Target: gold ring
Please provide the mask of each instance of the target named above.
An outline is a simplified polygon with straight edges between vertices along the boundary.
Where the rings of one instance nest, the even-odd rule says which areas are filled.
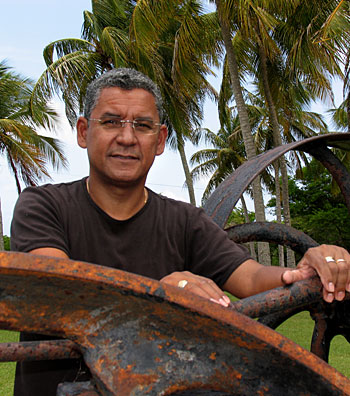
[[[178,287],[181,288],[185,288],[185,287],[188,283],[188,281],[186,280],[180,280],[178,283]]]
[[[325,258],[326,262],[335,262],[335,259],[334,258],[330,256],[326,256]]]

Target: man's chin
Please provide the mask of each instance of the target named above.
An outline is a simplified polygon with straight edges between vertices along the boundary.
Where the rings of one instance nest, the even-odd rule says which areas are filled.
[[[144,186],[146,179],[145,177],[137,177],[134,175],[121,175],[123,176],[118,175],[118,177],[113,177],[112,181],[111,179],[111,184],[117,187],[128,188],[133,188],[141,185]]]

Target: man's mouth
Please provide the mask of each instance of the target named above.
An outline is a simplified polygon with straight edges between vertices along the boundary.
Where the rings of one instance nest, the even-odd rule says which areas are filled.
[[[116,154],[112,154],[111,157],[123,160],[138,160],[138,157],[133,155],[126,155]]]

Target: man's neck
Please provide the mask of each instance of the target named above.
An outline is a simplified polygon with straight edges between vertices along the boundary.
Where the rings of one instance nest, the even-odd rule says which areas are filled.
[[[140,211],[147,202],[148,196],[148,192],[143,184],[132,186],[123,187],[109,184],[100,183],[94,180],[90,176],[86,180],[86,184],[87,190],[91,198],[103,211],[116,220],[126,220],[130,218]]]

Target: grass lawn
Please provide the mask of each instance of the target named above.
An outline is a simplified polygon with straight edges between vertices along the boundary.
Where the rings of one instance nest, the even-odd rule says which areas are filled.
[[[15,364],[17,363],[11,362],[6,363],[0,363],[0,396],[13,396],[13,385],[15,369]],[[4,343],[5,342],[17,342],[19,337],[18,338],[18,333],[14,332],[6,331],[0,331],[0,342]]]
[[[310,317],[308,312],[302,312],[289,319],[276,329],[277,331],[289,338],[303,347],[309,350],[314,323]],[[350,345],[342,336],[338,336],[333,339],[331,346],[330,357],[329,363],[343,374],[350,378]],[[15,363],[0,363],[0,396],[13,396],[13,382],[15,366]],[[0,331],[0,342],[13,342],[18,340],[18,334],[13,332],[4,331]]]
[[[312,335],[314,324],[308,312],[302,312],[290,318],[279,326],[276,330],[306,349],[310,349]],[[350,344],[341,336],[336,336],[331,343],[329,360],[329,364],[345,375],[350,378]]]

